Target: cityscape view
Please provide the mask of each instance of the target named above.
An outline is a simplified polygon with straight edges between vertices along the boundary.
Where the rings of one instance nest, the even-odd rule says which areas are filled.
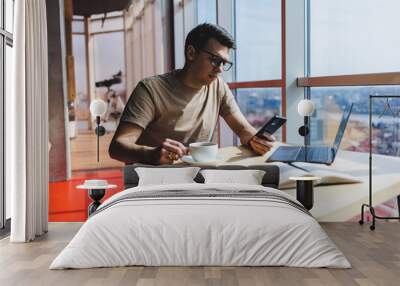
[[[281,114],[281,88],[249,88],[247,89],[236,89],[236,100],[240,109],[244,115],[251,125],[257,129],[261,127],[265,122],[269,118],[276,114]],[[279,129],[275,135],[279,141],[281,138],[281,129]]]
[[[369,152],[369,95],[400,95],[400,86],[381,86],[379,87],[344,87],[322,88],[313,88],[311,91],[311,98],[316,104],[316,109],[311,119],[311,141],[314,144],[331,144],[334,140],[342,113],[345,107],[353,103],[354,105],[340,149],[363,152]],[[372,106],[372,152],[374,153],[387,155],[400,156],[399,134],[400,120],[400,99],[394,99],[379,98],[373,99]]]
[[[354,104],[352,111],[340,149],[363,152],[369,152],[369,95],[400,95],[400,86],[388,86],[370,87],[345,87],[311,88],[311,98],[317,106],[310,120],[310,133],[312,145],[331,145],[334,140],[344,108],[352,103]],[[393,98],[391,99],[373,99],[372,110],[372,153],[396,156],[400,156],[400,99]],[[281,93],[279,88],[255,88],[251,89],[242,89],[237,91],[236,97],[239,107],[248,120],[255,128],[259,128],[271,116],[281,113]]]

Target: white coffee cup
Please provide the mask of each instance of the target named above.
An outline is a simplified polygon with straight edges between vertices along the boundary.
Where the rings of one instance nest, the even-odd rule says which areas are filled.
[[[218,146],[216,143],[208,142],[195,142],[197,143],[193,143],[189,144],[189,147],[191,155],[194,160],[194,161],[201,162],[205,162],[212,161],[216,160],[218,152]]]

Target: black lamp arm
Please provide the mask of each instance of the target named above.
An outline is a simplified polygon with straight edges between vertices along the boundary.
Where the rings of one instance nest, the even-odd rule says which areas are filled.
[[[95,133],[97,136],[97,162],[99,162],[99,137],[104,135],[106,133],[106,129],[102,126],[99,124],[101,123],[100,116],[96,116],[96,123],[97,127],[95,129]]]

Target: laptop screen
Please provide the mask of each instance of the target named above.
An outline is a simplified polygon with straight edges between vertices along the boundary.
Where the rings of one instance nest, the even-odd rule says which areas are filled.
[[[347,124],[349,118],[352,110],[353,104],[353,103],[349,106],[347,106],[344,112],[341,120],[338,129],[334,143],[333,148],[335,152],[336,153],[338,149],[345,131]]]

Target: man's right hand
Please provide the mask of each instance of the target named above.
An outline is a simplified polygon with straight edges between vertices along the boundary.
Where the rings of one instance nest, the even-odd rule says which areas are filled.
[[[263,155],[271,149],[276,139],[273,135],[266,133],[265,133],[260,136],[253,136],[248,143],[252,149],[254,151],[260,155]]]
[[[162,145],[155,149],[155,163],[157,163],[161,165],[168,164],[172,164],[174,161],[179,159],[185,155],[188,154],[188,148],[186,147],[181,143],[177,141],[172,139],[167,138],[163,141]]]
[[[134,124],[126,122],[120,122],[118,127],[110,144],[109,153],[111,158],[130,164],[136,163],[155,164],[172,164],[176,160],[187,154],[189,150],[181,143],[171,139],[165,139],[158,148],[148,146],[138,145],[136,143],[143,131],[143,128]]]

